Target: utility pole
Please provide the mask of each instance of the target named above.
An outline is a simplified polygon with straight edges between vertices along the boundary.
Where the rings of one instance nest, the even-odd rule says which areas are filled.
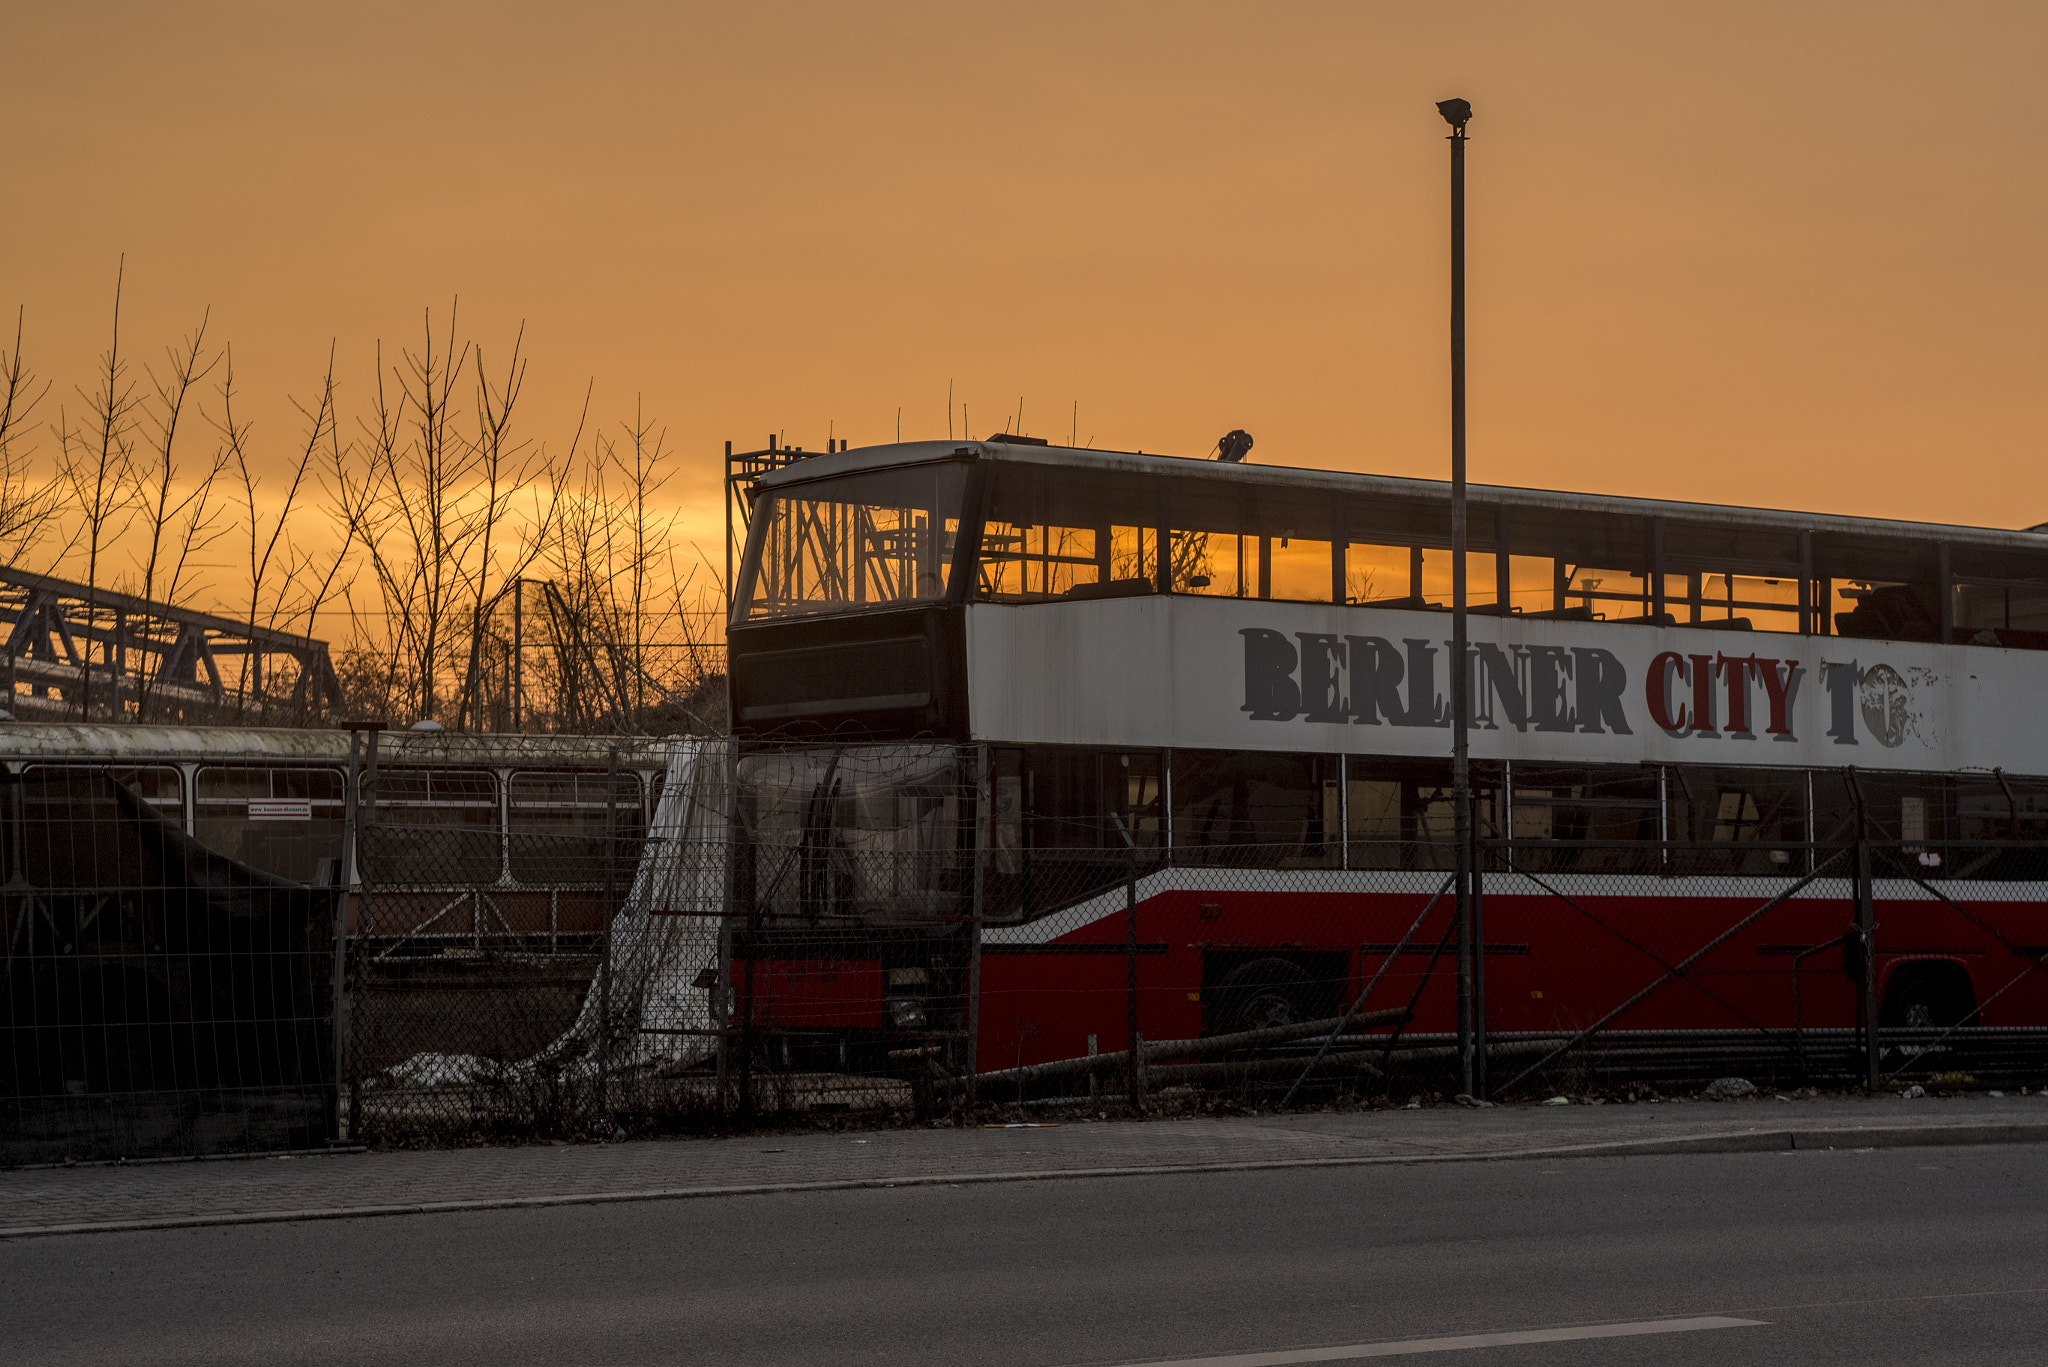
[[[1451,701],[1455,908],[1458,931],[1457,1029],[1462,1093],[1472,1095],[1475,1084],[1476,957],[1479,951],[1472,930],[1472,814],[1467,725],[1471,710],[1467,607],[1467,563],[1465,320],[1465,176],[1466,126],[1473,113],[1470,103],[1462,98],[1438,102],[1437,109],[1451,128],[1451,503],[1452,621]]]

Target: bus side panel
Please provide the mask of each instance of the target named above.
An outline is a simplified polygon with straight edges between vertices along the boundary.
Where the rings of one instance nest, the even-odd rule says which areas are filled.
[[[746,1000],[748,969],[752,972],[751,1020],[756,1028],[826,1029],[841,1028],[880,1029],[884,1023],[884,982],[881,961],[864,959],[819,960],[775,959],[732,963],[735,1021]]]
[[[1848,1028],[1856,1022],[1857,986],[1835,941],[1852,922],[1853,906],[1841,898],[1794,898],[1770,910],[1705,953],[1700,950],[1760,909],[1769,894],[1751,897],[1488,895],[1485,900],[1487,1027],[1494,1033],[1574,1034],[1604,1021],[1606,1030],[1771,1030]],[[1138,905],[1139,1027],[1151,1041],[1216,1034],[1204,983],[1204,960],[1343,954],[1344,981],[1328,991],[1336,1012],[1348,1009],[1375,974],[1368,1012],[1417,1004],[1407,1035],[1443,1035],[1455,1029],[1456,956],[1442,938],[1449,913],[1446,898],[1398,956],[1389,956],[1428,899],[1421,895],[1171,891]],[[1119,907],[1043,946],[994,946],[982,959],[978,1063],[983,1072],[1086,1055],[1091,1034],[1100,1053],[1118,1052],[1127,1044],[1126,920]],[[1986,1025],[2048,1025],[2048,974],[2030,968],[1989,933],[1940,902],[1889,900],[1878,903],[1880,994],[1911,964],[1950,964],[1967,976]],[[755,1022],[765,1028],[880,1028],[885,994],[879,960],[772,961],[755,964]],[[2015,945],[2048,941],[2040,903],[1976,903],[1967,909]],[[1670,969],[1700,954],[1683,975]]]
[[[1485,903],[1487,1025],[1494,1032],[1576,1033],[1601,1022],[1639,993],[1644,995],[1603,1027],[1615,1030],[1736,1030],[1847,1027],[1855,1024],[1856,986],[1837,947],[1825,947],[1853,924],[1853,905],[1840,898],[1794,898],[1764,913],[1710,949],[1705,947],[1758,911],[1769,894],[1750,896],[1487,895]],[[1386,950],[1408,932],[1425,896],[1270,892],[1175,892],[1152,896],[1139,906],[1139,940],[1168,952],[1141,954],[1142,1030],[1150,1038],[1182,1038],[1202,1033],[1202,955],[1288,957],[1337,950],[1356,956],[1352,975],[1334,1010],[1346,1009],[1376,973],[1368,1011],[1405,1006],[1423,987],[1409,1031],[1431,1035],[1455,1029],[1455,954],[1449,945],[1437,956],[1449,911],[1442,903],[1390,967]],[[1087,1033],[1122,1039],[1122,956],[1033,955],[1031,972],[1004,981],[1028,981],[1035,1005],[1006,1008],[1003,1043],[984,1030],[989,1059],[1009,1059],[1022,1032],[1026,1062],[1070,1056],[1027,1041],[1060,1039],[1083,1053]],[[1901,960],[1948,958],[1965,967],[1981,1004],[2024,967],[2018,958],[1955,911],[1931,900],[1878,904],[1880,974],[1887,980]],[[2016,944],[2048,939],[2037,903],[1976,905],[1970,910]],[[2039,985],[2012,983],[1985,1024],[2048,1024],[2048,973]],[[1054,1002],[1106,994],[1117,998],[1105,1010],[1116,1026],[1066,1027]],[[1056,943],[1118,945],[1127,933],[1120,908],[1057,938]],[[2011,961],[2012,972],[1996,973],[1999,959]],[[1683,975],[1670,971],[1698,955]]]
[[[1502,975],[1503,955],[1488,955],[1488,1023],[1491,1030],[1574,1033],[1594,1025],[1640,992],[1647,995],[1605,1025],[1612,1030],[1734,1030],[1853,1027],[1857,1022],[1858,983],[1837,941],[1854,923],[1854,906],[1846,898],[1794,898],[1769,911],[1690,963],[1682,977],[1670,972],[1757,910],[1765,898],[1609,897],[1573,898],[1488,896],[1485,902],[1487,942],[1528,944],[1523,987],[1512,987]],[[1946,964],[1969,983],[1969,999],[1985,1008],[1979,1024],[2007,1026],[2048,1026],[2048,973],[2032,970],[1998,938],[2021,948],[2048,938],[2040,903],[1964,903],[1983,927],[1939,901],[1886,899],[1875,904],[1880,1003],[1909,963]]]
[[[1607,1030],[1741,1030],[1789,1028],[1794,1023],[1793,968],[1797,951],[1836,938],[1848,924],[1850,904],[1832,899],[1793,899],[1772,910],[1710,949],[1705,948],[1758,909],[1766,897],[1602,896],[1489,896],[1484,901],[1486,940],[1490,946],[1525,948],[1514,971],[1503,971],[1508,954],[1487,955],[1487,1024],[1490,1031],[1574,1034],[1602,1023]],[[1808,1027],[1848,1025],[1842,1013],[1854,1009],[1853,985],[1843,972],[1839,949],[1826,949],[1802,961],[1800,1013]],[[1671,971],[1691,959],[1683,975]]]
[[[1124,1050],[1128,1041],[1128,962],[1124,956],[1111,954],[1000,954],[984,956],[976,1066],[984,1072],[1087,1055],[1090,1035],[1102,1054]],[[1139,1029],[1149,1038],[1170,1037],[1199,1006],[1185,1000],[1189,990],[1164,954],[1139,955]],[[1104,1086],[1122,1087],[1118,1077],[1104,1076]]]
[[[1880,1001],[1887,1001],[1895,987],[1904,995],[1916,979],[1924,981],[1931,971],[1968,984],[1969,1001],[1981,1010],[1971,1024],[2000,1027],[2048,1027],[2048,977],[2041,960],[2048,951],[2048,904],[2036,901],[1970,901],[1957,897],[1957,908],[1933,899],[1878,901],[1876,908]]]
[[[1172,989],[1177,1010],[1172,1038],[1224,1033],[1228,1026],[1213,1017],[1223,995],[1212,980],[1228,973],[1204,972],[1205,957],[1229,966],[1267,957],[1299,961],[1314,979],[1306,1014],[1344,1014],[1371,982],[1372,992],[1363,1009],[1371,1012],[1417,1004],[1409,1030],[1430,1033],[1455,1029],[1455,957],[1447,950],[1431,968],[1432,953],[1450,916],[1449,898],[1440,901],[1391,966],[1388,950],[1403,939],[1430,900],[1427,894],[1257,890],[1201,891],[1175,890],[1150,898],[1139,907],[1139,939],[1166,943],[1175,971]],[[1317,965],[1334,955],[1343,966],[1340,979],[1316,978]],[[1067,938],[1077,939],[1110,923],[1099,922]],[[1121,932],[1121,917],[1110,927]]]

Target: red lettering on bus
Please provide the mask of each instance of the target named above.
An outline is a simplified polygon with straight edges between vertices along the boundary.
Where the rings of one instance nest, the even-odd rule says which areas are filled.
[[[1759,672],[1767,695],[1769,719],[1765,734],[1790,738],[1793,734],[1789,724],[1790,704],[1796,693],[1799,676],[1799,661],[1758,660]],[[1781,662],[1784,667],[1783,676],[1778,672]]]
[[[1691,663],[1690,676],[1693,691],[1692,706],[1692,729],[1703,735],[1716,735],[1712,690],[1715,656],[1694,653],[1687,657]]]
[[[1716,654],[1716,670],[1725,679],[1727,702],[1726,724],[1724,729],[1731,733],[1751,733],[1748,716],[1750,674],[1757,668],[1759,662],[1757,656],[1739,657]]]
[[[1652,661],[1646,682],[1646,697],[1652,722],[1667,732],[1680,733],[1689,730],[1690,718],[1685,704],[1680,702],[1675,718],[1670,713],[1670,688],[1674,674],[1678,682],[1683,683],[1688,679],[1688,668],[1682,655],[1677,652],[1668,651],[1660,654]]]

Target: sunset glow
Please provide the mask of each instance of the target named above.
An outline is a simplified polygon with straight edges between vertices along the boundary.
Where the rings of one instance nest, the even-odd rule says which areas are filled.
[[[1234,426],[1256,434],[1255,462],[1438,475],[1445,455],[1444,131],[1432,103],[1451,90],[1471,97],[1472,478],[1478,480],[2012,526],[2048,519],[2036,452],[2044,431],[2043,115],[2029,98],[2048,25],[2036,7],[1488,5],[1426,12],[1404,5],[1207,5],[980,9],[928,6],[355,7],[345,15],[259,6],[22,8],[11,14],[0,304],[24,309],[24,352],[74,418],[110,331],[116,273],[125,256],[122,347],[152,366],[211,309],[208,339],[229,344],[257,460],[285,470],[334,347],[342,440],[361,440],[381,340],[386,367],[459,303],[461,333],[502,366],[522,326],[530,364],[519,435],[566,450],[590,387],[593,428],[618,441],[637,405],[668,433],[678,545],[718,558],[718,452],[776,435],[809,448],[1016,429],[1054,439],[1200,456]],[[213,602],[233,603],[246,547],[225,538],[204,581]],[[334,529],[315,498],[290,532],[309,548]]]

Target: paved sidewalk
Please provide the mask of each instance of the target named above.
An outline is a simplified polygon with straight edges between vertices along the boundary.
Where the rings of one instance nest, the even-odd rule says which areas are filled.
[[[1629,1154],[2048,1141],[2048,1095],[2003,1098],[1762,1100],[1308,1113],[1265,1117],[1064,1124],[1057,1127],[895,1130],[635,1142],[616,1144],[354,1154],[0,1172],[0,1237],[630,1200],[679,1199],[780,1191],[1297,1167]]]

